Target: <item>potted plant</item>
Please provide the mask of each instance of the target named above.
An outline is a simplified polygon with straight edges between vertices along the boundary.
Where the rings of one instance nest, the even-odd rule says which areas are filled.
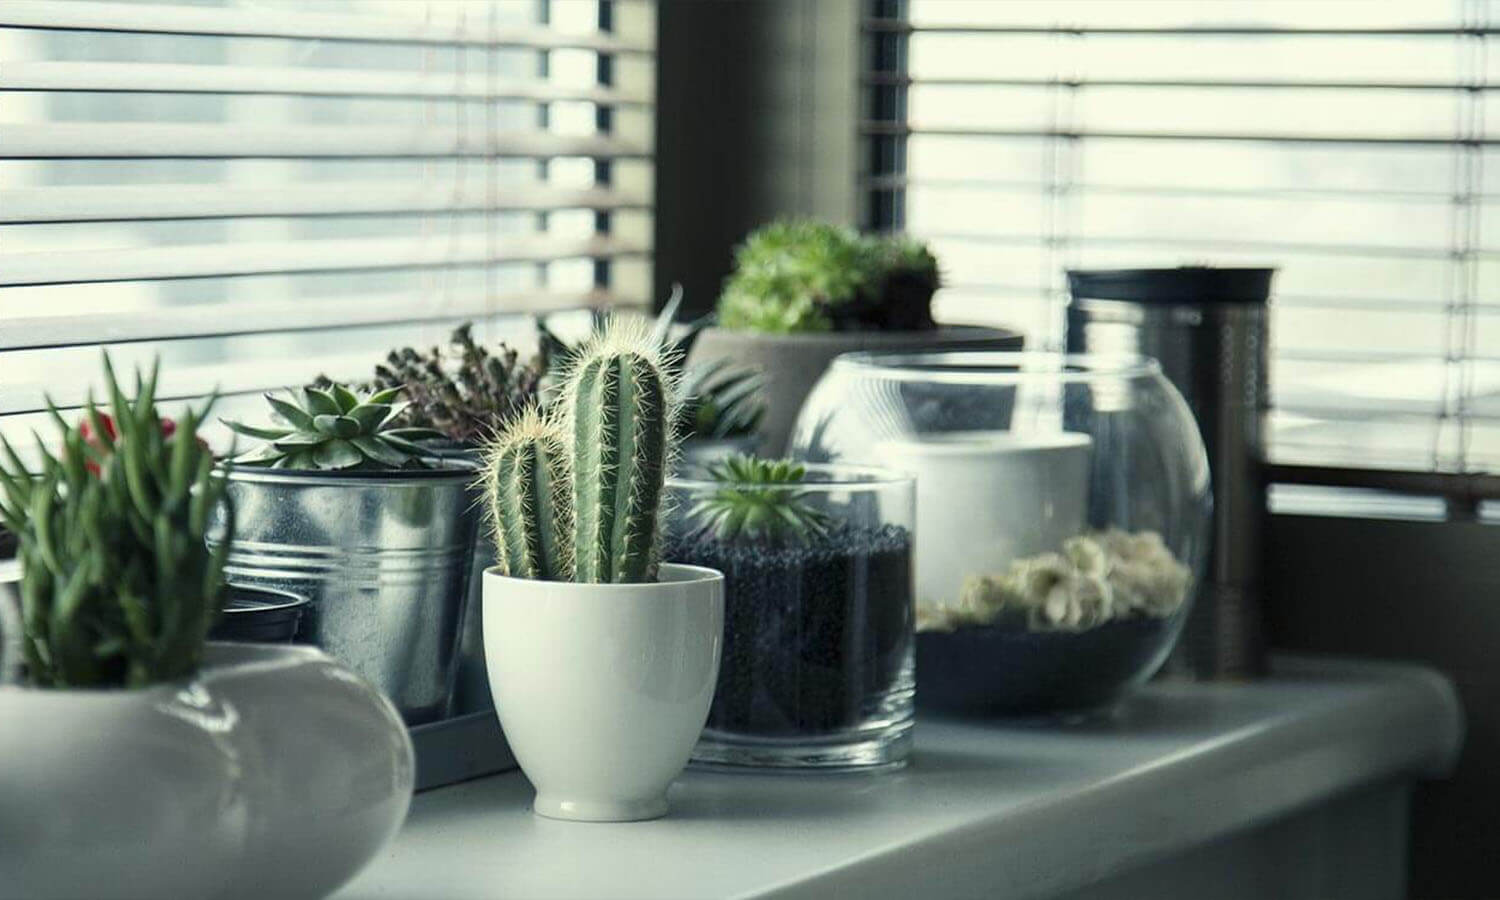
[[[790,461],[732,457],[699,470],[689,470],[669,481],[670,504],[676,511],[664,551],[672,558],[721,570],[725,576],[726,620],[724,655],[713,706],[693,760],[717,765],[823,768],[896,767],[907,759],[912,725],[913,487],[909,477],[877,469],[796,464]]]
[[[335,383],[327,390],[309,387],[266,398],[279,421],[267,426],[226,423],[235,432],[262,441],[225,471],[229,495],[240,513],[237,533],[227,553],[226,572],[232,583],[289,591],[311,600],[300,629],[303,639],[322,648],[388,694],[410,726],[442,719],[449,714],[478,516],[468,489],[476,465],[461,459],[441,458],[419,442],[441,438],[437,431],[399,424],[409,406],[399,401],[397,387],[364,396]]]
[[[226,482],[215,476],[212,455],[195,437],[211,403],[189,412],[168,432],[153,402],[157,375],[137,379],[134,399],[125,398],[106,362],[115,432],[90,402],[84,430],[55,416],[61,435],[55,451],[39,445],[35,472],[0,438],[0,518],[19,539],[19,609],[4,617],[21,632],[22,684],[0,686],[0,752],[7,774],[0,782],[0,893],[35,900],[143,897],[323,897],[353,875],[395,831],[406,813],[414,770],[410,743],[391,705],[368,685],[311,648],[204,643],[219,610],[227,545],[209,549],[204,539],[216,510],[226,536],[234,531]]]
[[[775,222],[752,232],[735,252],[735,270],[727,279],[717,305],[717,324],[704,330],[689,360],[694,364],[726,357],[765,374],[768,410],[763,423],[762,452],[774,456],[784,452],[801,403],[832,360],[841,353],[862,350],[902,350],[957,346],[992,349],[1019,349],[1023,339],[1016,332],[973,326],[938,326],[929,312],[932,297],[941,282],[937,261],[925,246],[909,238],[861,236],[852,229],[814,221]]]
[[[666,787],[683,767],[705,721],[717,674],[723,623],[722,575],[712,570],[661,562],[659,520],[665,475],[676,443],[673,426],[677,403],[668,352],[646,328],[614,320],[574,353],[556,405],[546,413],[529,412],[498,435],[487,451],[485,494],[501,564],[485,572],[483,625],[490,683],[500,720],[518,762],[537,790],[534,811],[545,817],[616,822],[652,818],[667,812]]]
[[[545,372],[542,355],[525,360],[517,350],[502,343],[492,352],[473,338],[473,322],[464,322],[452,332],[447,345],[420,350],[409,346],[390,350],[383,362],[376,365],[369,387],[372,391],[398,389],[409,403],[392,421],[393,426],[429,429],[441,436],[424,440],[424,445],[437,457],[479,465],[482,442],[525,409],[536,404]],[[495,549],[482,529],[475,529],[476,540],[464,609],[452,709],[455,716],[488,713],[493,707],[486,679],[479,611],[483,570],[495,563]],[[311,386],[327,389],[333,384],[325,375]]]

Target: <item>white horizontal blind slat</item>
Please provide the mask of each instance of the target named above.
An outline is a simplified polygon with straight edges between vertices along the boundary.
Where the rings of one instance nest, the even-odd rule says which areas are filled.
[[[421,129],[310,126],[298,128],[260,128],[248,126],[129,124],[106,128],[94,125],[52,124],[27,127],[0,125],[0,159],[120,159],[370,157],[537,157],[574,156],[607,158],[649,156],[646,148],[602,137],[516,132],[495,135],[428,132]]]
[[[530,100],[566,100],[617,105],[651,105],[652,97],[642,88],[616,89],[558,84],[526,79],[501,79],[491,82],[456,83],[452,77],[418,72],[349,70],[336,68],[232,66],[136,63],[63,62],[0,62],[0,91],[61,91],[322,96],[346,96],[481,100],[517,99]]]
[[[524,292],[495,296],[475,292],[447,297],[439,304],[414,306],[409,295],[362,295],[358,297],[309,297],[293,302],[221,305],[208,308],[173,309],[168,312],[34,317],[0,332],[0,351],[41,349],[203,338],[220,338],[370,326],[441,323],[490,315],[498,310],[540,313],[585,307],[646,305],[645,297],[623,297],[597,291],[543,294]]]
[[[109,347],[121,369],[161,357],[173,397],[186,399],[218,385],[232,395],[228,407],[255,415],[253,393],[326,373],[364,378],[389,347],[440,343],[457,323],[471,319],[484,339],[504,338],[528,353],[534,331],[518,314],[646,304],[650,272],[655,10],[646,0],[533,3],[496,0],[204,0],[196,3],[74,0],[0,0],[0,433],[18,439],[42,424],[43,391],[72,407],[96,384],[97,346]]]
[[[0,287],[216,277],[221,276],[470,265],[510,262],[639,255],[647,252],[645,247],[603,237],[569,240],[540,237],[511,237],[502,242],[488,242],[479,234],[457,242],[438,237],[428,241],[396,240],[326,240],[279,243],[237,243],[230,245],[170,246],[111,251],[0,254]]]
[[[284,38],[408,44],[513,46],[549,49],[574,48],[614,53],[650,53],[653,47],[642,42],[621,40],[603,32],[570,34],[543,27],[510,25],[485,27],[482,3],[474,16],[463,3],[448,3],[432,16],[347,15],[299,11],[294,5],[277,8],[214,8],[122,2],[90,2],[86,0],[8,0],[0,6],[0,26],[46,30],[69,30],[232,37]]]
[[[1484,115],[1500,79],[1500,55],[1485,52],[1497,31],[1492,5],[1478,0],[1353,4],[1320,0],[1284,5],[1089,2],[1085,0],[975,4],[952,0],[905,0],[905,18],[866,20],[865,29],[878,52],[861,80],[880,98],[862,128],[880,165],[862,179],[874,197],[899,195],[894,221],[933,243],[947,276],[937,307],[945,317],[1019,324],[1039,343],[1061,343],[1062,269],[1181,265],[1273,265],[1279,268],[1272,308],[1272,451],[1276,462],[1448,471],[1500,469],[1500,322],[1500,158],[1494,117]]]
[[[650,199],[642,194],[598,188],[565,188],[535,185],[509,187],[498,197],[488,196],[481,183],[456,184],[452,192],[435,191],[418,183],[382,182],[352,182],[341,184],[314,184],[275,190],[230,189],[191,184],[144,187],[53,187],[0,190],[0,224],[132,220],[349,215],[387,213],[431,213],[486,210],[621,209],[649,209]]]

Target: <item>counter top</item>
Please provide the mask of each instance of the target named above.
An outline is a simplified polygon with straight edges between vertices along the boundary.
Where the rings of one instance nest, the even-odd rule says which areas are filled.
[[[1461,742],[1462,718],[1450,684],[1427,669],[1406,665],[1279,657],[1272,679],[1243,684],[1152,683],[1107,717],[1046,726],[921,718],[912,765],[896,773],[845,775],[727,774],[689,770],[672,788],[670,816],[647,823],[585,824],[546,820],[530,814],[531,787],[518,772],[489,777],[420,794],[400,835],[363,874],[336,896],[339,900],[651,898],[940,898],[945,896],[1034,897],[1076,888],[1148,861],[1263,823],[1359,787],[1394,778],[1439,775],[1451,764]]]

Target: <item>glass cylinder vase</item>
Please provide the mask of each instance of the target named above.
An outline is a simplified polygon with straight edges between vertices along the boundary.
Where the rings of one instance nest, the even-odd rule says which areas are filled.
[[[778,485],[724,480],[725,468],[690,467],[668,482],[671,508],[664,559],[719,569],[725,576],[726,609],[724,645],[719,681],[706,727],[693,755],[695,764],[728,767],[855,769],[901,766],[910,753],[914,695],[913,618],[914,487],[911,477],[875,468],[812,464],[798,481]],[[784,525],[725,524],[725,517],[746,504],[766,510]]]

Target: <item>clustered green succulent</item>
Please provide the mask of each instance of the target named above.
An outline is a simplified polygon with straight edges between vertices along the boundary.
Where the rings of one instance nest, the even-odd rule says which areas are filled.
[[[62,439],[55,453],[38,439],[39,472],[31,472],[9,442],[0,437],[0,519],[18,538],[23,573],[20,588],[24,662],[29,683],[39,687],[139,687],[189,676],[200,666],[206,635],[220,612],[225,556],[234,525],[222,478],[215,476],[213,454],[195,437],[214,400],[186,413],[176,425],[158,415],[155,403],[157,370],[144,379],[137,371],[134,400],[125,397],[106,356],[105,363],[112,417],[100,412],[90,397],[84,423],[69,425],[48,402]],[[205,535],[216,508],[225,508],[225,538],[211,551]]]
[[[502,343],[494,355],[473,340],[471,323],[465,323],[452,332],[448,349],[435,347],[424,353],[408,347],[390,351],[384,363],[376,366],[372,387],[378,390],[400,388],[411,405],[392,420],[397,426],[431,428],[455,443],[474,444],[536,402],[542,373],[540,358],[522,362],[519,353]]]
[[[289,469],[352,470],[425,468],[432,451],[415,442],[443,438],[442,434],[431,429],[394,426],[407,404],[397,401],[401,388],[388,388],[363,397],[343,385],[334,384],[327,390],[311,387],[288,391],[289,400],[266,394],[266,399],[282,424],[262,428],[228,420],[223,423],[238,434],[263,440],[262,445],[234,459],[236,464]]]
[[[827,534],[832,522],[831,516],[810,504],[808,492],[795,487],[806,478],[806,467],[787,459],[770,460],[741,455],[735,455],[707,466],[707,476],[719,486],[692,504],[687,513],[687,520],[721,540],[747,539],[802,543]]]
[[[816,221],[798,220],[771,223],[751,233],[735,253],[735,270],[726,281],[718,303],[718,322],[726,328],[774,333],[789,333],[846,330],[914,330],[934,327],[930,311],[931,297],[941,283],[936,260],[924,244],[905,236],[863,236],[853,229]]]
[[[546,413],[524,414],[488,444],[483,479],[489,520],[505,573],[517,577],[595,583],[655,581],[660,560],[660,507],[667,469],[675,449],[676,388],[672,353],[651,330],[623,320],[612,320],[572,355],[559,402]]]

